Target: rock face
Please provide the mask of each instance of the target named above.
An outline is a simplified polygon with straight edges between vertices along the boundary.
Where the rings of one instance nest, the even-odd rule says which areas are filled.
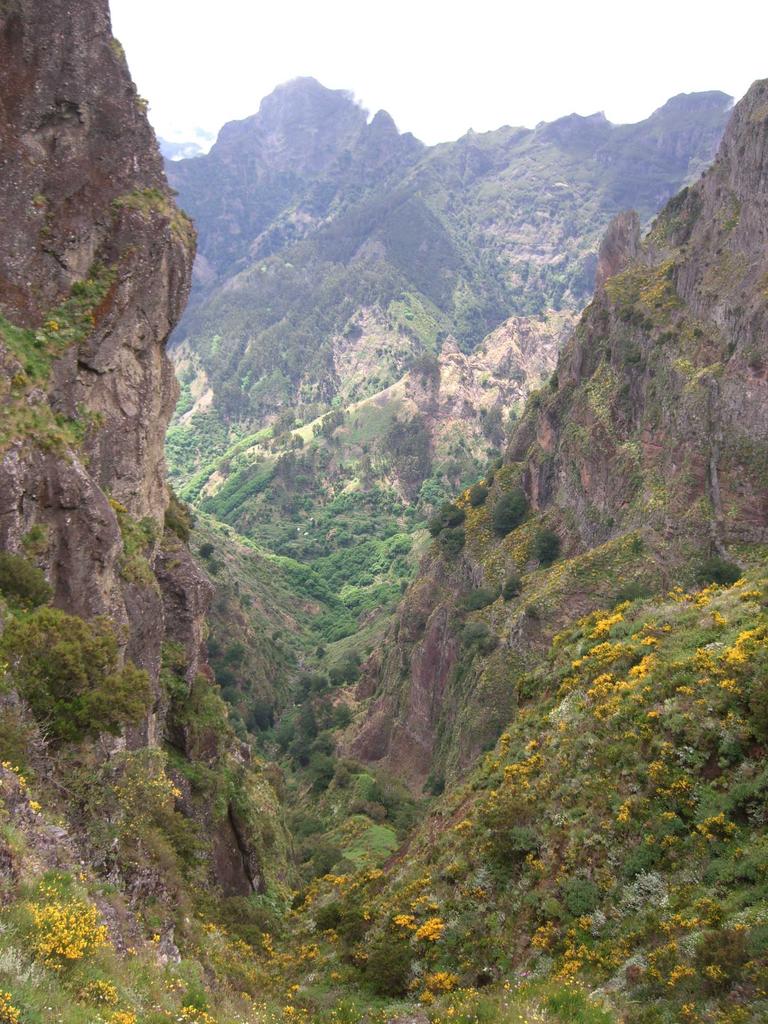
[[[174,207],[156,144],[118,43],[112,38],[107,0],[50,1],[14,0],[0,7],[0,204],[3,226],[0,242],[0,415],[4,429],[0,453],[0,548],[20,552],[34,527],[40,535],[35,554],[54,586],[56,605],[86,617],[105,613],[125,629],[126,654],[157,679],[161,644],[165,636],[164,609],[184,596],[189,613],[173,625],[196,665],[209,586],[183,551],[176,551],[174,568],[162,549],[177,546],[173,537],[161,540],[168,496],[164,480],[163,438],[178,392],[164,344],[187,300],[195,238],[189,221]],[[126,571],[123,531],[143,521],[145,541],[141,554],[148,572]],[[164,570],[156,577],[150,569],[161,558]],[[64,437],[56,433],[55,425],[67,425]]]
[[[597,293],[560,357],[551,386],[529,402],[486,503],[491,510],[503,491],[521,484],[531,505],[530,520],[503,539],[493,534],[490,511],[467,508],[466,548],[453,560],[433,549],[407,596],[387,641],[369,664],[360,694],[373,698],[368,718],[350,744],[354,754],[403,768],[410,781],[419,783],[432,771],[456,770],[471,760],[494,733],[499,703],[512,713],[528,650],[556,631],[564,618],[615,601],[621,583],[659,588],[675,582],[695,560],[714,553],[738,559],[739,545],[768,541],[768,161],[768,82],[757,82],[734,110],[715,163],[699,182],[670,201],[641,245],[635,215],[623,214],[611,226],[601,248]],[[479,618],[513,670],[501,681],[498,653],[461,650],[455,639],[465,622],[459,598],[474,586],[499,587],[509,572],[523,574],[523,595],[506,603],[497,598]],[[540,568],[531,551],[534,534],[540,526],[556,530],[566,558],[549,571]]]

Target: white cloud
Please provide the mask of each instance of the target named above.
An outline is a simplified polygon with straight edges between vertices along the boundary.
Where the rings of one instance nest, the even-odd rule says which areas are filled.
[[[173,0],[111,0],[115,35],[122,41],[140,92],[150,100],[152,119],[160,135],[191,138],[195,129],[217,130],[225,121],[250,115],[278,82],[310,74],[329,87],[351,89],[369,110],[388,109],[399,125],[429,143],[456,138],[470,127],[480,132],[507,124],[531,125],[573,112],[588,114],[602,109],[615,122],[640,120],[675,93],[719,88],[740,98],[754,79],[768,74],[764,43],[768,33],[768,7],[744,0],[734,0],[724,8],[687,0],[652,0],[632,5],[603,0],[526,2],[482,0],[459,4],[444,0],[284,0],[275,4],[219,0],[215,4]]]

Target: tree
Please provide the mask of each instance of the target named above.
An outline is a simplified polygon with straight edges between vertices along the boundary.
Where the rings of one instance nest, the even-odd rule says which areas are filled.
[[[450,502],[444,502],[436,514],[428,523],[428,528],[432,536],[436,537],[445,529],[458,526],[464,522],[466,515],[463,509]]]
[[[553,530],[546,528],[542,528],[536,534],[534,538],[532,551],[534,556],[542,565],[546,566],[551,564],[559,557],[561,544],[559,536]]]
[[[470,503],[472,507],[477,507],[482,505],[485,501],[489,492],[488,487],[481,483],[477,483],[470,489],[469,496]]]
[[[493,512],[493,525],[496,532],[503,537],[522,523],[526,516],[529,508],[527,497],[521,488],[517,488],[502,495],[496,503]]]

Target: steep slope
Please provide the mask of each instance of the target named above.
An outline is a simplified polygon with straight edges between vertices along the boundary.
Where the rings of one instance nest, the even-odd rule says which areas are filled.
[[[767,343],[768,289],[768,81],[756,83],[734,111],[714,165],[699,182],[671,201],[641,242],[636,214],[622,214],[610,228],[601,250],[597,292],[561,357],[550,386],[531,398],[502,465],[482,489],[471,488],[429,524],[436,538],[389,634],[367,666],[358,696],[373,698],[364,721],[350,726],[347,752],[398,771],[417,787],[431,769],[431,791],[447,790],[405,845],[378,870],[333,872],[307,887],[290,943],[275,950],[275,961],[312,936],[318,947],[311,971],[294,962],[292,976],[308,1006],[319,972],[326,985],[416,1001],[409,1013],[436,1020],[547,1020],[639,1024],[764,1020],[768,1011],[768,902],[766,898],[768,523]],[[331,801],[346,783],[343,773],[328,786]]]
[[[768,541],[765,342],[766,294],[765,84],[757,84],[733,115],[713,169],[668,204],[644,242],[639,243],[637,218],[621,216],[605,238],[598,291],[561,356],[551,384],[532,398],[483,504],[473,508],[466,493],[459,502],[466,520],[451,544],[437,543],[406,599],[388,641],[370,663],[362,693],[376,694],[370,715],[350,747],[356,754],[401,765],[416,782],[469,763],[512,714],[529,657],[564,623],[632,587],[651,589],[691,576],[692,564],[714,554],[740,557],[741,545]],[[505,579],[522,576],[521,593],[498,596]],[[517,514],[500,517],[506,500],[523,490]],[[541,531],[555,531],[548,550]]]
[[[95,1020],[135,1021],[137,1013],[180,1013],[199,967],[182,960],[201,952],[202,918],[232,916],[246,931],[254,913],[247,900],[262,897],[276,908],[286,896],[286,840],[267,768],[236,740],[204,654],[205,616],[213,589],[187,550],[190,513],[167,492],[162,441],[179,390],[164,347],[188,297],[195,231],[173,202],[156,144],[118,43],[112,38],[107,0],[12,0],[0,6],[0,213],[0,565],[0,889],[2,893],[0,1016],[4,1021]],[[226,974],[207,963],[208,982],[221,990]],[[180,964],[178,980],[167,987],[162,975],[167,964]]]

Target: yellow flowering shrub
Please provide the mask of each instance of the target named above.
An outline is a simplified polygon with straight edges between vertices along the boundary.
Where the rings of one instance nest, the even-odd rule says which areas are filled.
[[[216,1020],[209,1014],[205,1011],[190,1005],[190,1006],[183,1007],[177,1019],[180,1024],[217,1024]],[[294,1007],[286,1007],[283,1011],[289,1010],[294,1011]]]
[[[458,986],[459,979],[457,975],[446,971],[439,971],[425,975],[424,983],[427,990],[434,993],[439,992],[450,992]]]
[[[0,991],[0,1024],[21,1024],[20,1011],[13,1005],[11,993]]]
[[[62,897],[53,886],[41,885],[40,890],[46,902],[28,905],[32,923],[31,945],[36,957],[52,970],[61,970],[65,965],[80,960],[108,943],[107,927],[100,923],[98,911],[95,907],[76,897]]]
[[[434,942],[438,941],[442,936],[445,929],[445,924],[440,917],[431,917],[425,921],[423,925],[416,930],[415,935],[416,940],[424,940]]]
[[[85,985],[78,994],[78,997],[81,1001],[93,1003],[98,1005],[113,1006],[118,1002],[118,993],[116,988],[111,982],[103,980],[94,980]]]
[[[120,1010],[112,1013],[108,1019],[110,1024],[137,1024],[137,1019],[136,1014],[131,1011]]]

